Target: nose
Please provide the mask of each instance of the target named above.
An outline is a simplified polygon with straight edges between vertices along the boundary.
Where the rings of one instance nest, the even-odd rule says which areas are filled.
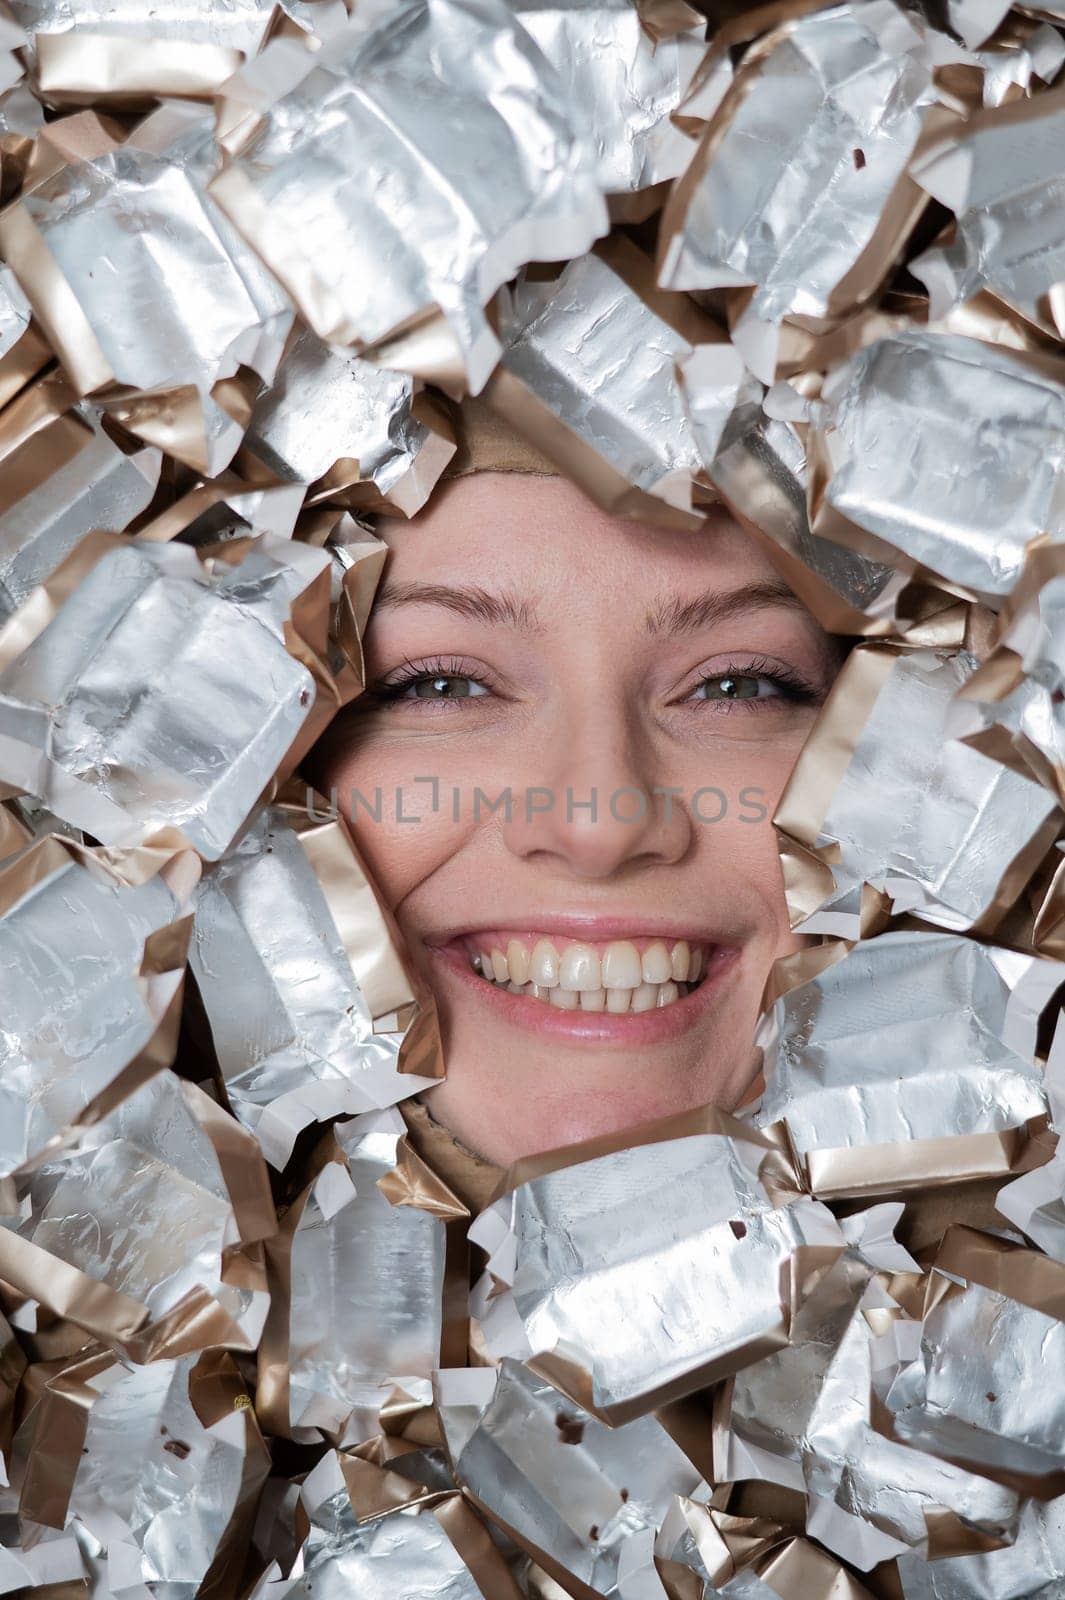
[[[503,831],[507,849],[524,861],[542,861],[580,879],[604,879],[633,870],[682,861],[692,844],[692,819],[682,792],[669,793],[670,780],[653,737],[623,703],[608,707],[591,696],[581,705],[569,706],[554,727],[549,747],[539,751],[524,792],[515,792],[512,811]]]

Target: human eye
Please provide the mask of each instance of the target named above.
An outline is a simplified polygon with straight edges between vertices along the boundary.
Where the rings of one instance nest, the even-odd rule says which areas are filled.
[[[824,697],[819,686],[809,681],[793,668],[763,657],[740,661],[732,661],[712,673],[705,673],[698,679],[685,703],[708,707],[717,712],[759,712],[778,710],[787,705],[818,705]]]
[[[470,700],[484,698],[493,694],[485,674],[475,675],[470,663],[454,658],[434,658],[423,662],[404,661],[403,666],[375,681],[367,684],[360,699],[386,707],[415,705],[420,711],[435,706],[459,706],[462,710]]]

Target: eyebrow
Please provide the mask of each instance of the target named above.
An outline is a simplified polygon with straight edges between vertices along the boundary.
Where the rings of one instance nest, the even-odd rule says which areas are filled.
[[[476,585],[460,586],[411,581],[386,583],[374,598],[374,610],[413,604],[434,605],[481,622],[506,627],[528,634],[545,631],[534,608],[508,591],[494,594]]]
[[[766,606],[783,606],[802,611],[806,609],[799,597],[780,579],[755,582],[721,593],[708,593],[684,603],[675,597],[660,597],[645,615],[645,632],[649,635],[693,633],[731,619],[740,614]]]

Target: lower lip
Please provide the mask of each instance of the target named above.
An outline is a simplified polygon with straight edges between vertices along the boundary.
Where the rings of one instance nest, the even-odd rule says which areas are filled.
[[[711,961],[701,982],[691,992],[667,1005],[635,1013],[583,1012],[566,1010],[544,1001],[513,993],[488,981],[471,968],[466,950],[447,946],[426,946],[429,955],[503,1019],[524,1030],[554,1038],[603,1045],[636,1046],[653,1044],[678,1038],[691,1029],[716,1002],[721,987],[739,963],[739,951],[732,949],[719,951]]]

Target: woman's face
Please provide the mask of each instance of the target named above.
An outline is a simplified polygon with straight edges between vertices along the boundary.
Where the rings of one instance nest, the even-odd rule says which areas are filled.
[[[410,521],[382,519],[377,532],[391,549],[365,637],[367,691],[333,726],[318,780],[352,817],[363,853],[438,1001],[448,1077],[430,1093],[432,1113],[472,1147],[500,1163],[705,1103],[731,1108],[743,1099],[753,1076],[751,1039],[772,961],[802,944],[789,930],[771,813],[838,665],[838,643],[791,594],[757,546],[722,512],[691,535],[608,517],[563,478],[484,472],[439,489],[430,508]]]

